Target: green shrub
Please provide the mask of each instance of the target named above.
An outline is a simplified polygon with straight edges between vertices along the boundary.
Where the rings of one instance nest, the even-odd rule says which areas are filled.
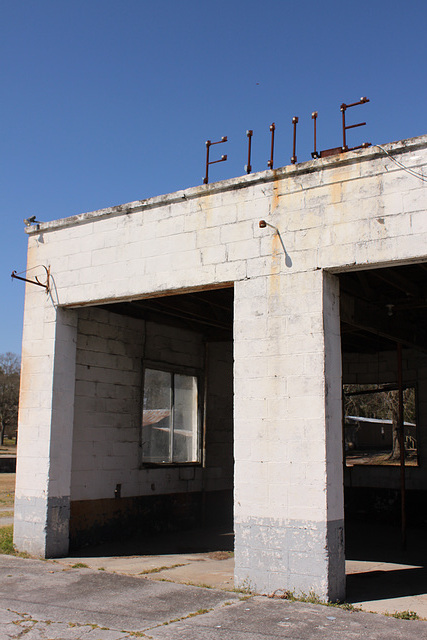
[[[413,611],[407,610],[403,610],[405,611],[399,611],[392,614],[392,617],[399,618],[397,619],[412,620],[416,620],[420,619],[417,613]]]

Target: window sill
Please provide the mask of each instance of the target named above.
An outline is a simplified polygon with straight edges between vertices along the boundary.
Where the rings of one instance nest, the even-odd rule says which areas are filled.
[[[166,468],[179,468],[186,467],[184,468],[193,467],[201,467],[203,463],[199,462],[174,462],[168,463],[170,462],[161,463],[147,462],[143,462],[140,467],[140,469]]]

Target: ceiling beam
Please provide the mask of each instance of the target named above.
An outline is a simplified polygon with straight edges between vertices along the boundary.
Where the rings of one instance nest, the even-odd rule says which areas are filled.
[[[407,296],[410,296],[414,298],[423,298],[423,293],[418,285],[402,275],[394,269],[379,269],[372,271],[372,275],[385,282],[396,289],[402,292]]]
[[[381,309],[371,303],[355,298],[343,292],[341,292],[340,303],[341,321],[352,326],[403,345],[407,347],[421,350],[427,353],[427,335],[425,330],[422,325],[410,323],[399,315],[394,314],[390,316],[385,308]]]

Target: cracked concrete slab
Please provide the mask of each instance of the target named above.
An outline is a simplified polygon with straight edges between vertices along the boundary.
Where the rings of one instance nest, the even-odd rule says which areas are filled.
[[[238,599],[239,595],[215,590],[150,580],[144,577],[133,577],[81,568],[65,568],[59,564],[29,559],[24,559],[8,556],[0,556],[1,573],[6,577],[0,582],[0,595],[2,607],[16,612],[29,614],[36,619],[41,616],[56,622],[61,621],[84,623],[89,621],[102,627],[140,631],[162,624],[166,621],[188,615],[199,609],[210,609],[228,601]]]
[[[177,622],[167,627],[156,628],[150,632],[152,640],[213,640],[275,640],[279,638],[283,640],[355,640],[369,637],[370,640],[407,640],[411,638],[427,638],[427,627],[425,622],[414,622],[413,627],[409,621],[401,621],[383,616],[359,612],[351,612],[331,607],[279,600],[256,596],[245,602],[241,602],[210,612],[203,616]]]
[[[366,640],[427,640],[427,622],[399,620],[381,615],[348,611],[339,608],[235,593],[153,580],[145,577],[127,576],[90,569],[68,567],[58,563],[0,555],[0,640],[129,640],[138,637],[154,640],[284,640]]]
[[[167,580],[183,584],[191,584],[197,586],[208,586],[209,588],[226,589],[232,590],[234,586],[234,559],[229,552],[212,552],[210,553],[177,554],[117,557],[82,557],[62,558],[55,561],[69,568],[78,563],[86,564],[89,568],[128,575],[149,577],[154,580]]]

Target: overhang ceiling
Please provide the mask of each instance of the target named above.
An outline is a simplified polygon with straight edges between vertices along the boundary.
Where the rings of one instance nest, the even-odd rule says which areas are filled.
[[[196,331],[204,334],[205,338],[212,341],[225,340],[233,340],[233,309],[234,289],[230,287],[221,289],[203,290],[195,292],[117,303],[99,306],[109,311],[145,320]]]
[[[343,352],[373,352],[395,349],[397,341],[406,347],[427,351],[427,262],[402,266],[347,272],[338,275],[340,283],[341,331]],[[233,307],[234,289],[229,287],[110,304],[101,306],[109,311],[150,321],[193,330],[203,333],[207,340],[231,340],[233,336]]]
[[[427,352],[427,263],[419,263],[402,266],[347,272],[339,275],[340,285],[342,350],[346,352],[371,352],[394,349],[397,341],[405,347],[414,348]]]

